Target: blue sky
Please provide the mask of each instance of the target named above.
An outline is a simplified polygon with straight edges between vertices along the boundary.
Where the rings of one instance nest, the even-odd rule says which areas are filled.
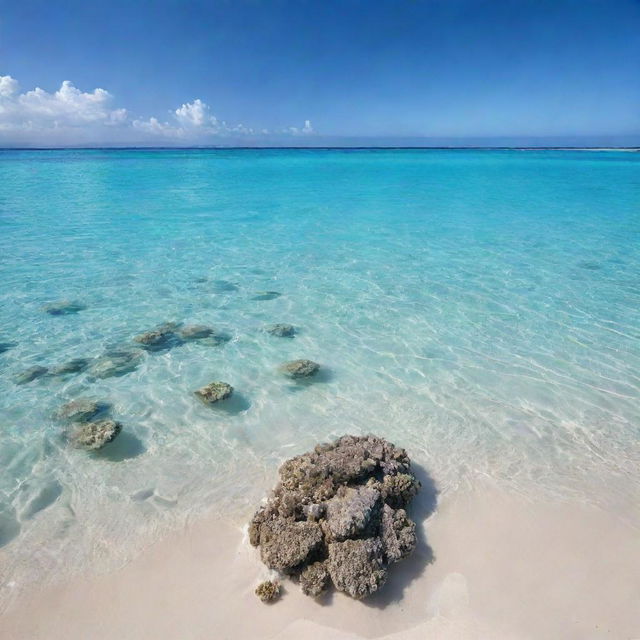
[[[399,143],[410,144],[530,141],[640,144],[640,0],[217,0],[201,1],[155,0],[0,0],[0,144],[50,145],[71,144],[252,144]]]

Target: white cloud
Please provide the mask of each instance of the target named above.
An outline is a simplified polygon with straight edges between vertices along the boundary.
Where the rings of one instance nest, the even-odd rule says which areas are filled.
[[[4,130],[18,129],[25,130],[40,130],[50,128],[81,127],[90,124],[115,125],[124,123],[128,117],[125,109],[111,109],[112,96],[105,90],[98,88],[90,93],[81,92],[70,81],[64,81],[56,92],[50,93],[38,87],[25,93],[19,94],[17,81],[10,76],[0,76],[0,128]]]
[[[179,108],[169,112],[168,121],[162,121],[156,117],[145,119],[131,117],[126,109],[113,107],[113,96],[106,90],[97,88],[90,92],[84,92],[78,89],[69,81],[64,81],[57,91],[50,93],[38,87],[20,94],[18,82],[12,76],[0,76],[0,145],[5,141],[35,144],[80,144],[93,141],[124,143],[173,141],[177,144],[182,143],[205,144],[219,138],[234,139],[272,135],[267,129],[256,130],[242,124],[228,124],[215,116],[208,105],[199,98],[182,104]],[[290,127],[280,132],[289,135],[303,135],[314,133],[310,120],[306,120],[302,128]]]
[[[7,98],[11,96],[18,91],[18,85],[17,81],[10,76],[0,76],[0,98]]]
[[[217,126],[217,120],[214,115],[210,115],[210,109],[208,105],[197,98],[194,102],[184,104],[179,108],[175,110],[175,116],[179,123],[184,126],[202,127],[203,126]]]
[[[304,127],[300,128],[293,126],[289,127],[282,132],[284,133],[288,133],[292,135],[306,135],[314,133],[314,129],[313,128],[310,120],[304,120]]]

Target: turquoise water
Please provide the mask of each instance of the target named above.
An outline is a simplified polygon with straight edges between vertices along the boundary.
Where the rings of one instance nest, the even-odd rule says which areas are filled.
[[[272,483],[279,462],[319,441],[346,432],[376,432],[402,445],[433,474],[443,495],[487,481],[527,496],[536,493],[593,503],[640,524],[640,516],[628,509],[640,492],[640,154],[617,152],[504,151],[100,150],[94,151],[0,151],[0,341],[14,345],[0,355],[0,592],[2,598],[28,583],[88,567],[108,567],[131,556],[151,539],[207,510],[242,522]],[[144,353],[136,369],[122,376],[93,380],[86,372],[16,385],[13,376],[34,365],[52,367],[78,357],[92,359],[165,321],[210,324],[232,338],[218,347],[191,342],[160,353]],[[96,455],[67,447],[53,414],[66,401],[85,395],[109,401],[124,427],[121,437]],[[323,374],[310,385],[294,385],[275,370],[282,361],[304,357],[322,363]],[[225,380],[236,388],[236,399],[224,407],[206,408],[191,393],[212,380]],[[87,307],[76,314],[52,316],[42,306],[61,299],[76,300]],[[270,337],[260,329],[272,322],[291,322],[300,330],[294,339]],[[263,290],[281,294],[261,299]]]

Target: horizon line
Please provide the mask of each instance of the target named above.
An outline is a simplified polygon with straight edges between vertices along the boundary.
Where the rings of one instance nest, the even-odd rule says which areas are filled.
[[[346,146],[342,145],[302,146],[272,145],[266,146],[163,146],[131,145],[117,146],[113,145],[105,146],[98,145],[94,146],[53,146],[31,147],[20,146],[0,147],[0,151],[51,151],[96,150],[110,151],[127,150],[206,150],[223,151],[246,150],[376,150],[514,150],[529,151],[553,150],[616,151],[640,151],[640,146],[617,146],[613,145],[603,146],[572,146],[568,145],[552,146],[530,146],[482,145],[456,145],[452,146],[440,145],[429,146],[423,145],[396,145]]]

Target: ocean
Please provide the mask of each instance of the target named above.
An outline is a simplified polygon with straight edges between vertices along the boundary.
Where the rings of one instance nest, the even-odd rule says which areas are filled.
[[[640,527],[640,189],[640,154],[612,151],[460,150],[157,150],[98,150],[0,151],[0,389],[0,606],[27,585],[121,565],[155,539],[207,513],[237,523],[245,522],[276,477],[277,466],[285,459],[344,433],[381,435],[402,446],[432,476],[441,495],[469,491],[481,481],[521,496],[591,504]],[[107,402],[124,429],[112,443],[95,453],[69,447],[58,412],[62,404],[81,397]],[[139,350],[134,336],[168,322],[209,325],[224,339],[187,341],[158,351]],[[192,392],[211,381],[226,381],[235,388],[234,397],[211,408],[200,403]],[[320,363],[320,373],[308,382],[291,381],[278,370],[280,364],[301,357]],[[97,359],[136,349],[123,375],[95,377]],[[296,337],[276,337],[263,329],[274,322],[295,325]],[[63,300],[78,303],[75,313],[51,315],[45,306]],[[88,362],[83,372],[55,373],[55,368],[80,357]],[[34,365],[49,369],[28,383],[15,377]]]

